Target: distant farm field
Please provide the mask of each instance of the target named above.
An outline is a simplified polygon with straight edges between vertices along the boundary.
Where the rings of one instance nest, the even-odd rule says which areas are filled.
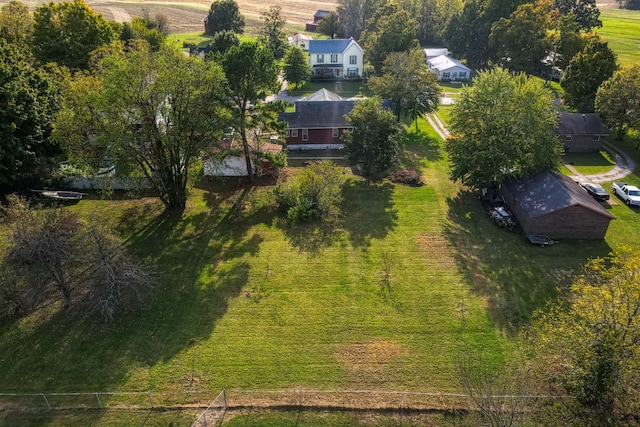
[[[140,1],[126,0],[87,0],[88,4],[97,12],[103,15],[106,19],[121,22],[129,21],[132,17],[143,17],[143,9],[147,9],[152,16],[158,13],[166,15],[169,21],[169,28],[171,33],[186,33],[203,31],[203,19],[207,14],[213,0],[189,0],[185,1],[173,0]],[[313,14],[319,9],[335,10],[338,2],[332,1],[292,0],[272,0],[265,2],[257,0],[238,0],[240,12],[244,15],[248,34],[260,25],[260,13],[268,10],[271,5],[278,5],[282,7],[282,11],[292,32],[303,30],[305,22],[313,20]],[[24,2],[32,9],[48,2],[48,0],[25,0]],[[9,1],[3,0],[0,5]]]
[[[632,63],[640,62],[640,11],[607,8],[601,10],[601,18],[603,25],[598,31],[617,55],[618,61],[621,65]]]

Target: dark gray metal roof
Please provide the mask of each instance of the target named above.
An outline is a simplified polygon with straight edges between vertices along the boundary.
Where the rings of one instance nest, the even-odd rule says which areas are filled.
[[[599,115],[595,113],[582,114],[563,112],[558,112],[558,119],[555,131],[556,135],[596,135],[605,136],[609,134],[609,129],[603,124]]]
[[[511,182],[505,184],[506,189],[513,195],[516,203],[531,217],[539,217],[573,206],[579,206],[609,218],[615,218],[577,184],[567,176],[552,172],[544,172],[524,180]]]
[[[295,112],[285,112],[280,115],[280,120],[288,122],[288,127],[293,129],[300,128],[347,128],[351,126],[344,116],[350,113],[356,101],[350,100],[342,101],[297,101],[295,104]]]

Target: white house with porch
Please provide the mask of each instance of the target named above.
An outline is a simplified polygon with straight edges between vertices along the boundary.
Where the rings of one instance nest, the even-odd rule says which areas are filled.
[[[336,79],[361,77],[363,71],[364,61],[363,63],[364,54],[363,50],[356,41],[351,38],[349,39],[336,39],[314,40],[309,40],[309,62],[313,73],[313,77],[320,78]]]
[[[472,70],[457,60],[445,55],[441,55],[436,57],[427,59],[427,64],[430,71],[437,74],[438,80],[448,80],[452,81],[459,80],[465,80],[470,79]]]

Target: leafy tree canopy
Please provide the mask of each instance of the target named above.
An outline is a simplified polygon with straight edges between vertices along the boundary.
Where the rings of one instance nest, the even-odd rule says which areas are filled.
[[[76,0],[72,2],[50,3],[37,8],[34,13],[33,48],[36,59],[42,63],[55,62],[73,69],[87,69],[90,57],[90,53],[101,46],[107,44],[116,39],[117,35],[113,28],[102,16],[97,14],[82,0]]]
[[[251,104],[264,99],[267,95],[279,91],[281,85],[278,79],[279,68],[274,58],[272,51],[260,43],[255,41],[250,42],[243,42],[237,46],[232,46],[226,53],[221,61],[226,77],[226,93],[234,105],[233,120],[233,125],[241,137],[249,178],[253,181],[254,175],[250,162],[251,156],[248,130],[260,125],[264,126],[267,121],[261,112],[267,112],[272,108],[282,108],[279,104],[268,103],[255,110]]]
[[[396,162],[398,149],[400,128],[393,114],[388,110],[384,108],[379,98],[375,97],[356,102],[353,109],[347,118],[353,129],[346,132],[343,137],[345,143],[344,148],[348,159],[353,163],[361,163],[365,176],[369,177],[372,173],[385,171]]]
[[[556,119],[553,107],[553,96],[542,80],[526,76],[524,73],[512,74],[500,67],[492,70],[480,72],[473,82],[473,87],[465,87],[453,108],[450,128],[453,136],[445,143],[451,164],[451,178],[472,187],[479,188],[492,185],[500,186],[510,178],[525,178],[546,170],[558,169],[560,158],[560,145],[553,131]]]
[[[560,16],[565,16],[571,14],[575,15],[575,20],[582,30],[589,31],[593,28],[601,27],[602,23],[599,19],[600,13],[595,0],[554,0],[553,7],[558,10]]]
[[[268,12],[264,12],[261,14],[263,22],[263,25],[260,31],[260,35],[259,40],[268,48],[272,51],[275,58],[280,60],[284,55],[288,47],[288,43],[286,34],[283,27],[286,25],[286,20],[282,14],[282,10],[281,6],[271,6]]]
[[[507,18],[501,18],[492,25],[489,42],[496,52],[500,65],[513,71],[522,71],[532,74],[539,74],[542,67],[542,60],[550,50],[550,41],[547,34],[552,25],[551,16],[551,5],[550,0],[536,3],[528,3],[521,5]]]
[[[563,78],[560,83],[564,90],[563,99],[564,103],[570,107],[576,109],[581,112],[593,112],[596,93],[601,84],[612,76],[617,68],[615,53],[609,48],[607,42],[598,37],[590,39],[582,51],[574,56],[569,62]]]
[[[97,65],[94,76],[77,75],[66,94],[65,105],[56,125],[56,137],[67,144],[68,151],[75,161],[93,164],[105,155],[129,165],[147,178],[151,185],[167,208],[182,208],[186,205],[189,173],[197,157],[221,138],[223,129],[229,124],[228,111],[223,94],[224,76],[218,64],[185,57],[180,51],[164,48],[152,53],[146,44],[140,43],[124,53],[116,49],[102,58]]]
[[[329,14],[322,18],[318,24],[317,31],[321,34],[328,35],[332,40],[340,31],[340,23],[338,15],[334,12],[330,12]]]
[[[389,53],[407,51],[419,47],[419,43],[416,36],[416,23],[406,10],[400,10],[390,15],[382,15],[373,25],[373,31],[369,30],[362,35],[363,39],[364,49],[367,53],[367,56],[377,75],[381,74],[383,63]]]
[[[207,34],[213,35],[221,31],[231,31],[235,33],[242,34],[244,30],[245,23],[244,18],[241,14],[236,0],[217,0],[211,4],[207,19]]]
[[[60,152],[59,148],[50,138],[54,119],[59,103],[59,93],[52,79],[42,70],[33,69],[16,45],[0,41],[0,159],[0,184],[12,186],[34,178],[33,174],[42,166],[48,164],[49,158]]]
[[[11,43],[15,43],[23,48],[29,48],[30,43],[33,30],[33,19],[26,4],[13,0],[1,7],[0,14],[0,37]]]
[[[311,76],[311,72],[307,55],[303,50],[296,46],[292,46],[288,49],[284,58],[283,73],[286,80],[291,84],[298,86],[302,86]]]
[[[414,120],[420,115],[432,112],[437,108],[441,91],[435,74],[430,72],[426,64],[424,53],[420,48],[407,52],[394,52],[388,55],[384,62],[382,76],[370,78],[370,85],[374,93],[384,99],[392,100],[394,112],[399,122],[401,114],[407,114]]]
[[[632,128],[636,129],[640,123],[640,64],[631,64],[615,72],[611,78],[602,83],[597,92],[595,102],[595,110],[603,119],[608,126],[617,128],[618,132],[618,138],[621,138],[625,130]]]
[[[548,380],[553,383],[559,382],[588,411],[586,418],[593,418],[593,425],[614,425],[616,409],[629,408],[624,399],[630,395],[637,395],[636,385],[639,378],[638,358],[640,354],[640,253],[637,248],[620,247],[606,258],[598,258],[587,263],[582,274],[574,283],[566,300],[550,305],[547,309],[536,314],[532,337],[533,348],[537,351]]]
[[[377,10],[384,2],[383,0],[338,0],[337,12],[340,23],[340,35],[345,38],[352,37],[359,40],[363,31],[364,31],[367,23],[374,15]]]

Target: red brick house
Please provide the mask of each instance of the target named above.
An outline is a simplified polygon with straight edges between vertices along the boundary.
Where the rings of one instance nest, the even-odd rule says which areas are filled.
[[[557,113],[557,124],[554,131],[567,152],[599,152],[602,148],[602,141],[608,136],[609,131],[602,121],[599,115],[595,113],[584,114],[572,113],[562,111]]]
[[[352,100],[345,100],[336,94],[325,89],[321,89],[313,94],[294,103],[294,112],[287,112],[280,114],[279,120],[287,122],[286,147],[290,149],[335,149],[342,148],[344,144],[341,139],[344,131],[352,128],[344,116],[349,115],[356,101]]]
[[[539,234],[548,236],[554,239],[604,239],[610,222],[614,217],[598,202],[594,199],[575,182],[567,176],[553,172],[543,172],[530,178],[505,184],[501,190],[508,208],[512,211],[522,228],[525,234]]]

